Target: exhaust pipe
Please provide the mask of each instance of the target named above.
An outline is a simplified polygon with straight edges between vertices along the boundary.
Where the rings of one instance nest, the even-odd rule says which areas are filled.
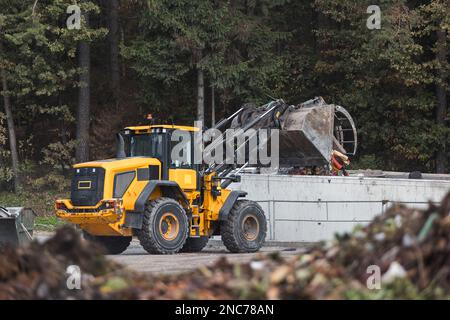
[[[125,144],[124,139],[121,133],[117,133],[116,138],[117,136],[116,154],[116,158],[121,159],[122,159],[126,157],[125,148]]]

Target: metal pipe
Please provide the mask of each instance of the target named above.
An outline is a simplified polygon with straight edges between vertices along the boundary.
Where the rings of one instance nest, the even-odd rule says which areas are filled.
[[[214,129],[219,129],[226,124],[234,119],[238,114],[242,112],[244,108],[241,108],[233,114],[227,118],[220,120],[217,124],[212,127]]]
[[[245,132],[256,125],[258,122],[264,119],[276,109],[281,104],[279,103],[284,102],[280,99],[281,100],[272,101],[269,103],[263,106],[263,108],[268,108],[268,110],[258,117],[253,120],[242,129],[242,132],[246,133]],[[208,172],[216,171],[218,167],[219,168],[224,165],[224,162],[222,162],[218,165],[212,165],[207,169],[207,173]],[[226,144],[231,141],[235,141],[234,140],[238,134],[241,134],[240,130],[238,133],[235,133],[231,137],[224,141],[222,139],[222,143],[225,142]],[[212,148],[218,145],[218,143],[216,143],[208,146],[206,150],[209,152]],[[236,150],[235,153],[236,155]]]

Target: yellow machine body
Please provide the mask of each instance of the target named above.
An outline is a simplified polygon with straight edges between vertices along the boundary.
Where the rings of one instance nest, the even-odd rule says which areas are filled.
[[[127,225],[127,215],[131,212],[136,212],[136,203],[151,179],[139,179],[138,169],[145,170],[151,166],[158,169],[157,180],[161,181],[165,180],[174,182],[179,186],[188,202],[184,207],[191,217],[191,225],[196,227],[190,229],[190,236],[211,236],[213,232],[213,223],[219,220],[219,213],[231,191],[227,189],[221,189],[218,181],[213,179],[214,173],[201,177],[196,169],[176,168],[168,168],[168,179],[162,178],[163,164],[159,159],[147,157],[127,157],[120,159],[112,159],[74,164],[74,170],[82,168],[100,168],[104,170],[103,195],[99,201],[94,205],[85,206],[81,205],[74,205],[70,199],[58,199],[55,204],[56,215],[64,220],[77,225],[90,234],[98,236],[133,236],[133,228]],[[176,129],[191,132],[198,130],[194,127],[163,125],[157,126],[141,126],[124,128],[135,134],[146,134],[155,129],[165,129],[169,130]],[[114,190],[115,178],[118,174],[134,172],[134,177],[120,198],[114,198]],[[162,187],[156,186],[146,200],[157,199],[163,195]],[[90,181],[81,181],[74,187],[80,189],[92,187]],[[200,184],[204,191],[201,206],[193,204],[200,198]]]

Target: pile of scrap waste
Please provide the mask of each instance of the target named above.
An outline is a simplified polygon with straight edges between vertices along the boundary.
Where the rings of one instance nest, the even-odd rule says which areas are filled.
[[[26,246],[16,248],[4,247],[0,253],[0,299],[208,299],[450,299],[450,193],[439,206],[430,204],[427,210],[410,209],[404,206],[394,206],[365,226],[355,228],[352,233],[337,236],[333,241],[308,247],[300,255],[285,260],[276,254],[259,256],[249,263],[231,264],[224,258],[217,260],[214,265],[200,268],[188,273],[172,275],[153,275],[137,273],[109,260],[101,253],[101,249],[81,239],[77,231],[68,227],[60,228],[54,237],[41,244],[33,242]],[[66,272],[69,265],[78,265],[81,270],[81,290],[67,290],[68,276]]]

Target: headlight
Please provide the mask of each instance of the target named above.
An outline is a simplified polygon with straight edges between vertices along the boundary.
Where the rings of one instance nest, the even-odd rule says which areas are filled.
[[[59,201],[55,202],[55,209],[58,210],[67,210],[67,208],[65,204],[62,202]]]

